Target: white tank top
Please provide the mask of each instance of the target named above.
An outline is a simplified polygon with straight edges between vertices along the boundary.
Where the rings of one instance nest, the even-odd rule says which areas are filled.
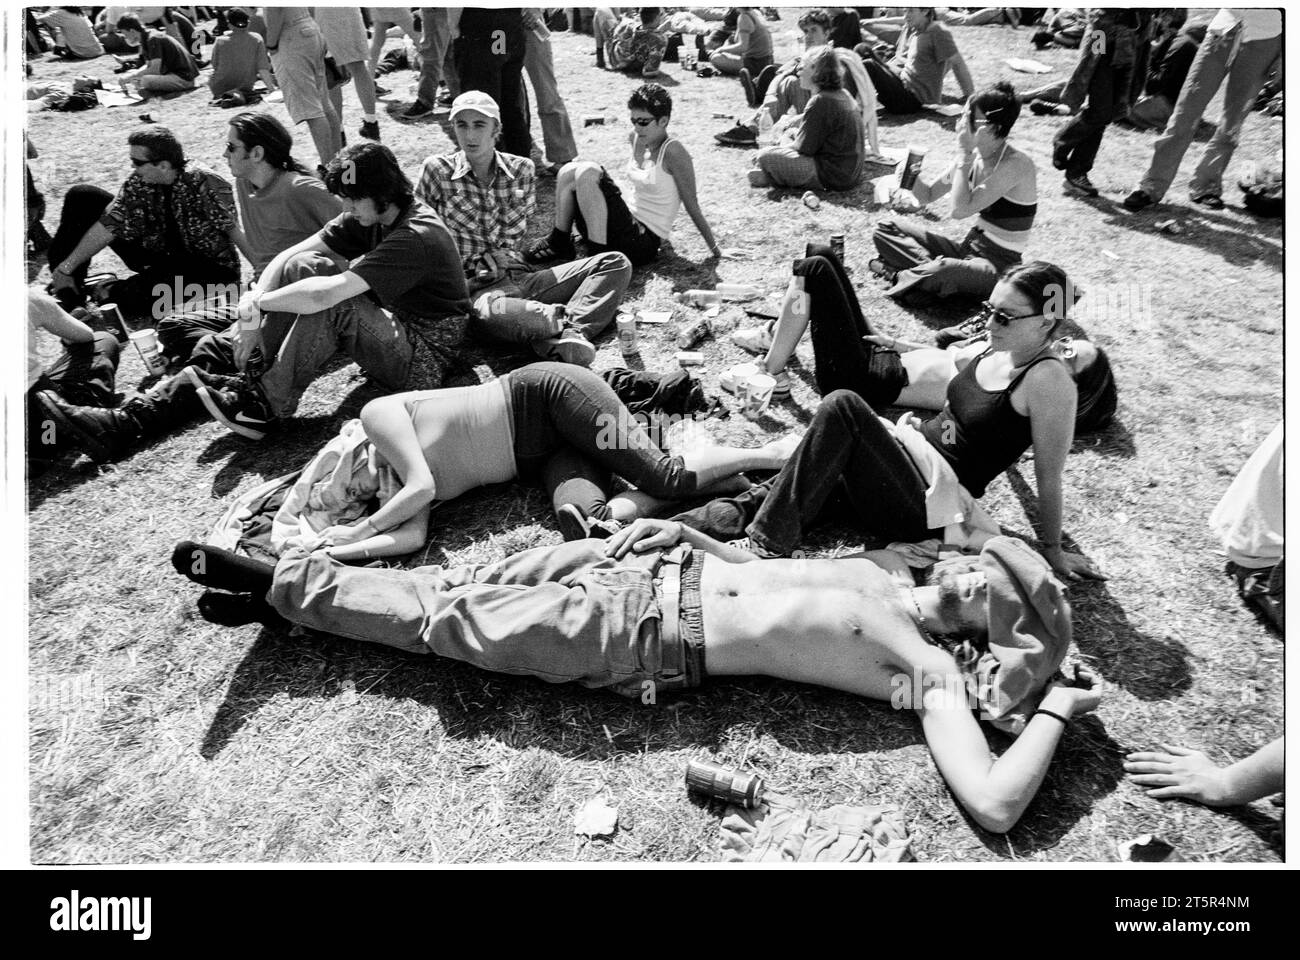
[[[661,146],[656,158],[647,153],[644,164],[638,164],[634,155],[628,161],[625,172],[633,187],[633,197],[629,207],[633,216],[661,239],[669,240],[674,221],[680,208],[681,200],[675,179],[662,166],[663,153],[674,138],[668,138]]]

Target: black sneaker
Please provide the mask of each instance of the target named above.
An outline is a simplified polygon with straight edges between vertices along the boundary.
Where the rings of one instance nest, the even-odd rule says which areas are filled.
[[[1209,193],[1205,193],[1189,197],[1191,202],[1212,210],[1222,210],[1226,206],[1220,195]]]
[[[557,525],[565,542],[571,542],[588,538],[607,539],[622,528],[622,524],[616,520],[598,521],[584,515],[580,508],[572,504],[564,504],[556,512]]]
[[[581,331],[567,323],[559,335],[531,343],[535,352],[544,359],[587,367],[593,363],[596,355],[596,349]]]
[[[431,115],[434,111],[434,107],[417,99],[413,104],[404,111],[396,115],[399,120],[417,120]]]
[[[734,127],[722,133],[715,134],[715,140],[722,145],[746,146],[758,146],[758,133],[752,128],[741,123],[737,123]]]
[[[1092,198],[1098,197],[1100,192],[1091,182],[1086,173],[1081,173],[1076,175],[1067,174],[1064,179],[1064,183],[1067,188],[1085,197]]]
[[[1062,104],[1053,103],[1049,101],[1036,98],[1029,103],[1029,110],[1036,116],[1067,115],[1069,109]]]
[[[275,418],[257,388],[250,385],[240,389],[201,386],[196,393],[210,414],[234,432],[253,440],[263,439]]]
[[[1132,211],[1139,211],[1156,204],[1157,201],[1144,191],[1140,189],[1136,189],[1123,200],[1123,206]]]
[[[196,390],[205,387],[217,390],[239,390],[244,382],[242,377],[212,373],[192,365],[188,365],[182,369],[178,375],[188,381]]]
[[[939,348],[945,348],[950,345],[982,335],[986,332],[986,325],[982,317],[977,315],[959,324],[938,331],[936,335],[936,343]]]
[[[381,138],[379,125],[377,120],[373,121],[364,121],[359,131],[359,136],[368,139],[378,142]]]

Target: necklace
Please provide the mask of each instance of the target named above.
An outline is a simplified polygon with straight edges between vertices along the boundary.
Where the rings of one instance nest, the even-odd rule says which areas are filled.
[[[913,588],[908,588],[908,593],[916,612],[916,618],[917,624],[925,640],[932,645],[937,645],[934,638],[927,628],[926,621],[915,595]]]
[[[976,179],[976,173],[973,163],[969,176],[968,183],[971,190],[976,189],[985,182],[995,173],[1003,159],[1006,151],[1009,144],[1004,140],[1002,148],[992,170],[990,170],[977,184]],[[981,155],[981,172],[986,162]]]

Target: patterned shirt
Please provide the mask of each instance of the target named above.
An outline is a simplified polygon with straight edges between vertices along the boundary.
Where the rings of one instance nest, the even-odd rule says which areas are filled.
[[[100,223],[113,232],[115,237],[136,242],[149,252],[161,254],[185,253],[204,257],[238,272],[240,265],[236,249],[228,233],[237,224],[231,185],[220,176],[199,164],[189,161],[171,186],[149,185],[137,173],[129,176],[100,219]]]
[[[511,266],[523,266],[522,256],[518,248],[526,230],[527,220],[535,206],[534,165],[529,159],[496,151],[494,155],[494,174],[490,184],[482,184],[474,174],[464,152],[459,150],[452,154],[432,155],[425,160],[415,193],[417,198],[432,207],[442,218],[457,244],[467,275],[471,275],[483,266],[483,254],[496,250],[511,250],[517,255]]]

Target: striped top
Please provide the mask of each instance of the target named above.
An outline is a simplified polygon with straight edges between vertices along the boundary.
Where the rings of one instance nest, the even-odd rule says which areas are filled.
[[[1037,203],[1022,203],[1003,196],[979,213],[976,224],[988,238],[1007,249],[1022,253],[1027,249],[1030,231],[1037,211]]]

